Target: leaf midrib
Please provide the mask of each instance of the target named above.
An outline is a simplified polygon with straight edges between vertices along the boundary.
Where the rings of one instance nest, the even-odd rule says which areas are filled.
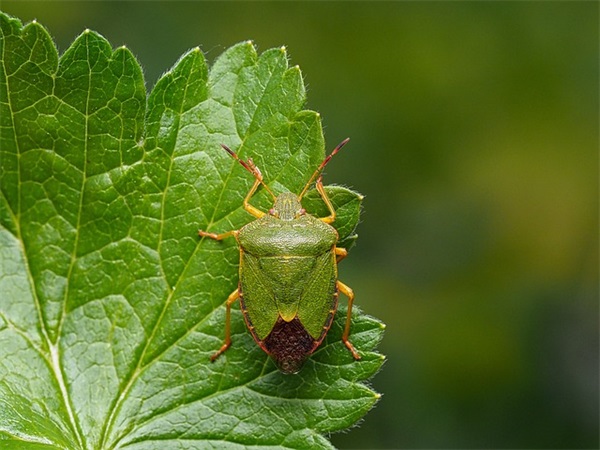
[[[45,342],[50,352],[50,360],[45,354],[44,358],[55,375],[62,399],[65,406],[70,423],[70,427],[80,447],[83,448],[83,441],[80,429],[74,415],[70,399],[63,376],[60,360],[58,357],[58,333],[56,343],[53,343],[48,332],[44,318],[43,309],[37,293],[35,278],[32,273],[27,250],[23,236],[21,225],[21,214],[22,178],[21,174],[22,170],[21,155],[23,151],[18,138],[13,118],[15,114],[10,93],[14,91],[10,87],[10,79],[4,63],[5,57],[6,46],[3,46],[3,52],[1,56],[2,66],[5,77],[7,92],[7,96],[6,100],[10,111],[9,117],[11,122],[16,150],[18,160],[17,181],[18,185],[17,206],[17,211],[16,215],[12,215],[17,233],[17,239],[20,244],[27,277],[38,316],[42,338]],[[29,56],[28,60],[31,60],[33,49],[30,48]],[[41,348],[37,351],[42,352]]]
[[[153,339],[173,298],[173,294],[187,270],[195,254],[199,251],[200,245],[197,245],[184,266],[176,281],[174,290],[168,285],[168,295],[162,310],[155,324],[149,337],[146,341],[135,368],[132,372],[123,390],[119,395],[103,427],[100,442],[104,446],[112,429],[116,417],[134,383],[145,370],[163,354],[208,320],[220,306],[212,309],[205,317],[148,362],[142,366],[142,362]],[[162,234],[164,227],[164,215],[167,192],[170,185],[173,164],[176,157],[173,151],[170,156],[170,160],[166,185],[163,192],[161,204],[161,223],[158,253],[160,259],[160,248],[162,244]],[[233,174],[234,161],[224,181],[222,189],[207,228],[214,223],[215,216],[218,211],[229,182]],[[262,101],[274,77],[274,73],[272,70],[261,96]],[[179,122],[183,113],[183,101],[177,113],[177,128],[179,128]],[[243,138],[237,134],[241,142],[239,148],[243,147],[245,140],[250,134]],[[166,276],[161,260],[161,273],[166,281]],[[126,433],[115,440],[115,445],[125,437]],[[254,112],[251,124],[255,121],[257,107]],[[179,135],[177,132],[173,148],[175,148]],[[242,208],[240,205],[234,212]],[[221,392],[218,387],[216,393]],[[207,84],[211,83],[207,79]],[[280,176],[280,172],[276,179]]]
[[[110,436],[114,422],[132,387],[141,374],[149,367],[162,355],[187,336],[191,331],[195,329],[211,316],[216,308],[211,311],[204,319],[174,341],[162,351],[142,366],[144,360],[150,345],[153,341],[176,291],[194,256],[200,246],[196,246],[176,280],[173,288],[167,282],[167,298],[150,334],[146,340],[140,356],[123,389],[116,398],[115,404],[111,407],[110,412],[102,428],[100,443],[102,448],[106,445],[106,441]],[[176,133],[172,151],[169,156],[169,165],[166,184],[163,190],[161,199],[160,224],[157,252],[160,262],[159,267],[164,281],[168,279],[164,269],[164,265],[161,256],[161,248],[163,244],[163,234],[165,222],[165,210],[166,200],[171,181],[173,164],[177,157],[175,151],[180,133]],[[181,117],[184,112],[184,104],[189,84],[186,84],[184,94],[176,116],[176,126],[179,131]],[[127,432],[114,440],[115,445],[126,436]]]
[[[74,241],[67,276],[67,282],[64,296],[62,304],[62,308],[56,332],[56,342],[49,344],[52,359],[58,381],[68,412],[70,419],[75,427],[77,440],[81,447],[86,448],[85,439],[79,423],[73,411],[72,400],[65,383],[60,356],[60,342],[62,334],[62,330],[67,312],[67,301],[69,297],[70,289],[70,282],[77,260],[77,251],[79,246],[81,221],[84,205],[85,187],[88,180],[88,158],[90,130],[90,108],[93,68],[89,63],[91,60],[90,54],[89,37],[89,32],[87,29],[84,33],[87,45],[85,46],[87,55],[86,61],[88,68],[88,82],[84,118],[85,122],[84,139],[84,152],[81,187],[78,207]],[[53,77],[53,93],[55,88],[56,77]],[[59,59],[59,68],[62,61]]]

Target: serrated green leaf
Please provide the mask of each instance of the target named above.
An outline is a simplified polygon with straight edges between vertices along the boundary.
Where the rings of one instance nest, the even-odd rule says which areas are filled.
[[[228,49],[209,69],[199,49],[190,50],[158,82],[147,99],[140,65],[126,48],[115,49],[99,34],[86,30],[60,58],[45,28],[34,22],[23,27],[19,21],[0,12],[0,375],[0,445],[14,448],[112,449],[285,447],[290,448],[332,448],[322,434],[349,427],[366,414],[379,396],[362,383],[380,368],[383,358],[374,351],[384,329],[381,323],[355,311],[351,340],[364,357],[356,362],[341,342],[345,309],[343,305],[326,340],[298,375],[283,376],[248,334],[238,308],[232,311],[232,347],[212,365],[208,357],[220,346],[224,336],[224,301],[237,283],[238,252],[234,242],[215,242],[197,238],[197,229],[220,231],[235,229],[252,220],[241,204],[253,181],[250,175],[218,147],[223,143],[256,162],[272,190],[299,192],[325,155],[319,114],[301,109],[306,97],[299,68],[289,67],[285,49],[272,49],[258,55],[249,41]],[[336,208],[340,245],[351,245],[359,217],[361,196],[343,187],[326,187]],[[326,216],[328,212],[313,190],[305,196],[307,211]],[[252,200],[256,206],[269,209],[271,198],[261,189]]]

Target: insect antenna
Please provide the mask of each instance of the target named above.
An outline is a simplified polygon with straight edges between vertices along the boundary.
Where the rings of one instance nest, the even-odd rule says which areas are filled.
[[[314,172],[302,191],[298,198],[300,201],[310,186],[321,172],[322,172],[325,167],[334,155],[338,153],[342,148],[351,138],[345,138],[341,143],[336,146],[332,152],[328,155]]]
[[[232,150],[224,144],[220,144],[223,149],[231,156],[237,161],[249,172],[254,176],[273,198],[275,201],[276,197],[275,194],[271,191],[269,187],[264,183],[262,174],[260,170],[254,163],[250,157],[246,162],[242,159]]]

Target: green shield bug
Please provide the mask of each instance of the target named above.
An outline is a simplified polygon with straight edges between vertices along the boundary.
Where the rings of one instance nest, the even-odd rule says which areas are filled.
[[[348,297],[348,309],[342,340],[357,361],[360,356],[348,339],[351,325],[351,316],[354,294],[350,288],[337,279],[337,265],[347,254],[346,250],[336,246],[339,234],[331,224],[336,219],[336,212],[323,186],[321,173],[328,162],[350,139],[345,139],[323,161],[313,174],[299,195],[287,191],[276,196],[263,180],[261,172],[251,159],[245,161],[225,145],[221,146],[249,172],[254,176],[255,181],[243,202],[244,209],[257,219],[238,229],[218,234],[199,230],[199,236],[219,240],[233,236],[237,241],[240,252],[239,279],[238,287],[229,296],[226,301],[225,341],[219,350],[210,357],[212,362],[231,346],[230,325],[230,314],[231,306],[238,298],[246,324],[254,339],[263,350],[272,357],[280,370],[285,373],[295,373],[299,371],[307,357],[313,353],[325,338],[337,309],[339,292]],[[318,218],[306,213],[301,204],[302,197],[316,178],[315,186],[330,213],[327,217]],[[251,205],[250,200],[261,184],[274,199],[273,207],[266,213]]]

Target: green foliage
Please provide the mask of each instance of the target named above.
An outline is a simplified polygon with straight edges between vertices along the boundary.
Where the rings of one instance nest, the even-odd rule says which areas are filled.
[[[109,43],[95,32],[85,31],[60,58],[46,30],[35,22],[23,27],[19,21],[0,13],[0,188],[0,447],[77,449],[232,448],[274,446],[293,448],[328,448],[332,446],[321,434],[349,427],[366,414],[380,396],[361,383],[378,371],[384,358],[372,351],[382,336],[383,324],[357,312],[351,339],[364,358],[356,363],[341,341],[343,305],[327,339],[298,376],[283,376],[252,340],[237,308],[232,313],[232,347],[212,365],[208,358],[223,342],[224,301],[237,282],[237,250],[234,243],[198,239],[197,229],[220,231],[237,228],[252,219],[240,205],[253,179],[218,146],[223,142],[256,162],[273,191],[299,191],[325,154],[319,114],[301,109],[306,99],[299,67],[289,68],[285,49],[271,49],[258,56],[251,42],[237,44],[218,58],[210,70],[198,48],[187,53],[158,82],[147,99],[141,67],[126,47],[113,51]],[[361,197],[347,188],[327,187],[340,215],[335,225],[345,246],[354,242]],[[316,214],[323,210],[314,192],[307,193],[305,207]],[[252,202],[267,209],[269,197],[261,190]]]

